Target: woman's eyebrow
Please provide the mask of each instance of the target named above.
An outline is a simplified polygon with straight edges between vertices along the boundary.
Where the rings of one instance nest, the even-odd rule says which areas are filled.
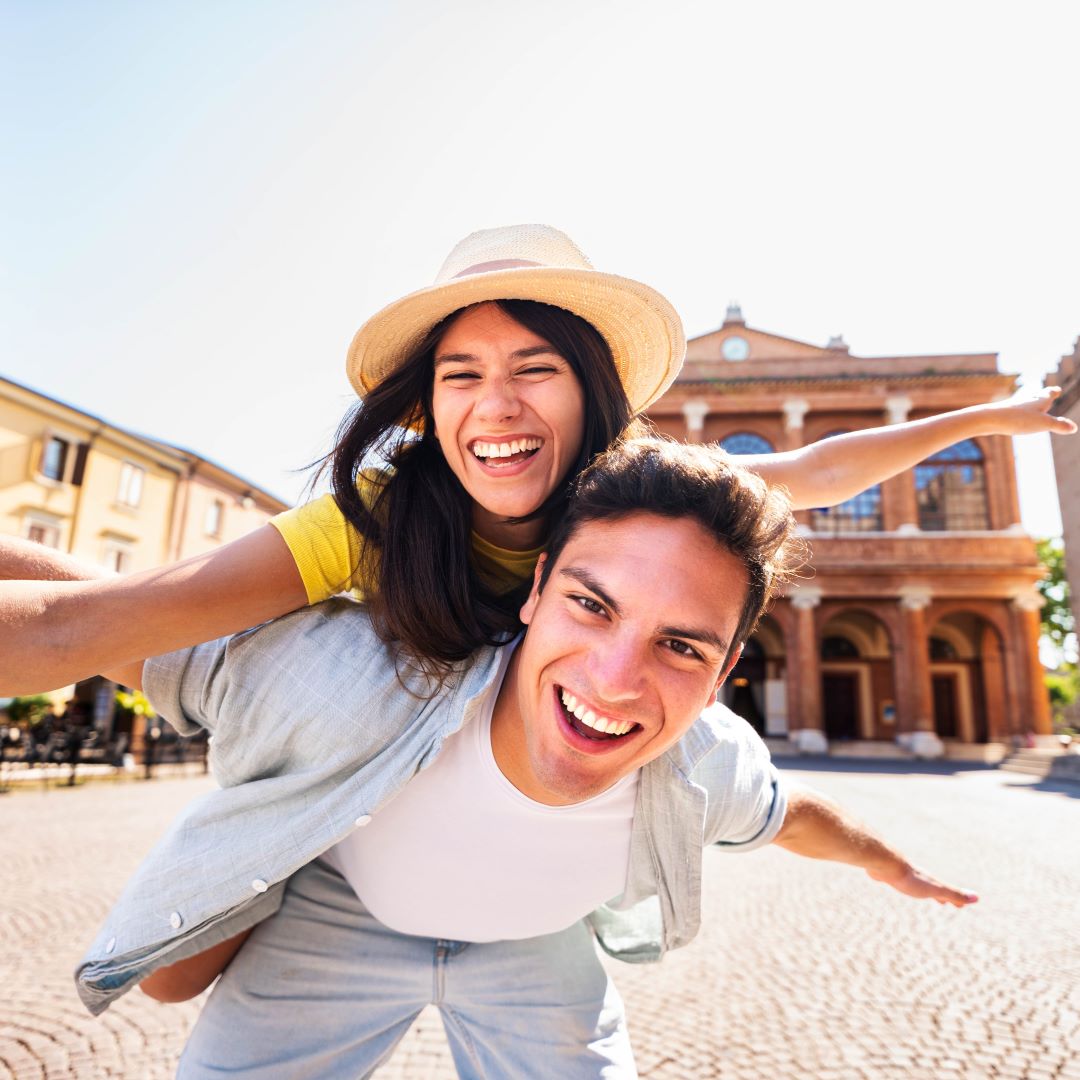
[[[509,359],[514,360],[527,359],[534,356],[545,355],[557,356],[562,360],[562,354],[551,345],[546,344],[519,349],[509,354]],[[435,356],[434,364],[436,368],[441,365],[450,363],[479,362],[479,357],[474,354],[464,353],[448,353]]]

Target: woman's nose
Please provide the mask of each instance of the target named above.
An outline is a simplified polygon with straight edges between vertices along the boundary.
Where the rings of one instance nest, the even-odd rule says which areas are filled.
[[[511,382],[507,380],[492,380],[486,384],[476,403],[475,410],[478,418],[489,423],[504,422],[513,418],[520,412],[520,402]]]

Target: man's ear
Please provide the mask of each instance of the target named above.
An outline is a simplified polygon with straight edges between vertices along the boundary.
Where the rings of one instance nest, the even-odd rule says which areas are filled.
[[[534,572],[532,585],[529,596],[520,611],[519,616],[524,625],[530,625],[540,594],[540,584],[543,568],[548,557],[547,553],[542,553],[537,562]]]
[[[721,687],[728,677],[732,669],[741,657],[744,645],[740,644],[732,653],[728,659],[718,679],[714,688],[714,694],[719,692]]]

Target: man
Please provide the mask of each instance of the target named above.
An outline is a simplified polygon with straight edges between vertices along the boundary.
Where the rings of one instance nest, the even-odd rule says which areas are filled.
[[[937,883],[818,795],[786,792],[756,734],[714,699],[765,605],[798,562],[799,551],[785,502],[758,478],[700,448],[645,439],[606,453],[585,473],[521,614],[527,630],[519,644],[480,651],[434,696],[374,635],[362,607],[343,600],[300,612],[243,634],[147,662],[144,681],[151,700],[180,730],[210,729],[215,770],[224,787],[193,805],[139,870],[78,971],[80,994],[94,1012],[159,967],[217,945],[258,924],[213,991],[183,1056],[180,1076],[365,1076],[383,1062],[425,1004],[438,1004],[462,1076],[629,1077],[635,1074],[621,1003],[597,958],[592,939],[623,960],[654,960],[698,932],[702,845],[745,852],[773,841],[797,853],[851,863],[907,894],[962,906],[976,897]]]

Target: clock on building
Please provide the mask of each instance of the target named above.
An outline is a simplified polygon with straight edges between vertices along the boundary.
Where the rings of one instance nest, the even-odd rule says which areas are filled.
[[[733,335],[724,339],[721,346],[722,357],[730,361],[742,361],[748,357],[750,350],[749,342],[743,336]]]

